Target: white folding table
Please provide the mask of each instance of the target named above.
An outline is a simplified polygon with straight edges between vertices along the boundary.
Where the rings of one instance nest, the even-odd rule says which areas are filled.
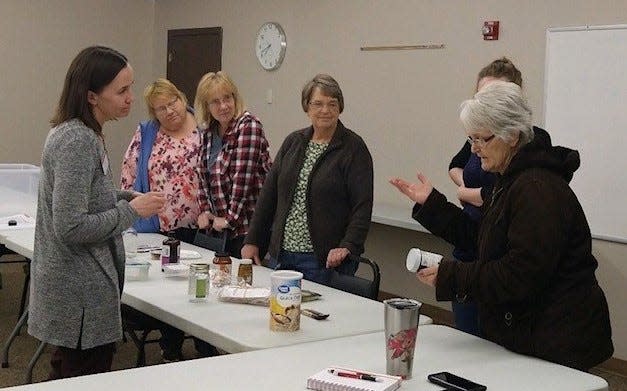
[[[269,331],[269,311],[266,307],[220,302],[215,295],[210,295],[205,303],[191,303],[187,295],[188,284],[187,277],[166,277],[161,271],[159,261],[152,261],[148,281],[126,281],[122,301],[140,311],[159,319],[231,353],[255,350],[369,333],[383,330],[383,303],[354,295],[319,284],[304,280],[302,287],[321,294],[322,299],[301,304],[303,308],[310,308],[331,315],[327,320],[318,321],[302,316],[300,331],[286,333]],[[253,266],[253,286],[269,287],[271,270],[262,266]],[[213,251],[182,243],[182,249],[193,250],[201,254],[202,258],[194,261],[210,263],[214,255]],[[165,237],[156,234],[139,234],[138,243],[146,245],[159,245]],[[420,324],[432,323],[432,319],[421,315]],[[234,258],[233,271],[237,270],[238,260]],[[150,255],[144,254],[142,259],[148,259]]]
[[[306,390],[306,378],[329,366],[340,366],[381,373],[385,373],[385,363],[384,332],[373,333],[263,350],[133,369],[22,386],[6,389],[25,391],[85,390],[98,391],[147,389],[152,391],[193,390]],[[412,379],[403,382],[401,390],[414,390],[435,391],[443,388],[427,382],[427,374],[447,371],[484,385],[490,390],[526,391],[533,390],[570,391],[599,391],[608,390],[608,383],[600,377],[548,362],[510,352],[498,345],[445,326],[432,325],[419,328],[417,347],[414,359]]]

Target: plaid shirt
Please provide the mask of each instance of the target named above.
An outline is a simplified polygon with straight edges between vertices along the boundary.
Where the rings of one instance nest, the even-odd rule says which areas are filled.
[[[202,132],[200,173],[201,183],[199,194],[200,205],[203,210],[209,210],[216,216],[225,218],[231,228],[230,238],[247,234],[249,226],[258,196],[271,164],[271,159],[269,153],[269,144],[265,137],[260,120],[246,111],[238,118],[234,118],[230,123],[223,137],[223,145],[213,167],[209,168],[208,160],[212,139],[212,126]]]

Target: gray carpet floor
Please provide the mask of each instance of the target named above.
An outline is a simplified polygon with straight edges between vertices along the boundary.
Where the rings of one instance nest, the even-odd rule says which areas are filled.
[[[2,289],[0,289],[0,341],[2,347],[16,324],[24,278],[23,264],[19,263],[9,264],[0,264],[0,274],[2,278]],[[0,388],[25,384],[26,369],[30,360],[38,345],[38,340],[28,335],[25,327],[13,343],[9,352],[9,368],[0,368]],[[137,356],[137,350],[130,340],[126,343],[120,342],[117,346],[117,351],[114,357],[113,370],[134,368]],[[593,373],[606,379],[610,385],[610,391],[627,391],[627,378],[607,371],[601,368],[593,368]],[[33,372],[33,382],[46,381],[48,374],[51,349],[47,348],[40,358]],[[148,344],[146,348],[146,365],[167,365],[162,363],[160,351],[158,344]],[[184,359],[192,359],[197,357],[191,339],[186,339],[183,348]],[[5,255],[1,259],[20,259],[19,257],[12,255]],[[158,337],[158,332],[154,335]]]
[[[17,321],[24,278],[23,264],[0,264],[0,271],[2,278],[2,289],[0,289],[0,342],[3,347]],[[29,335],[24,327],[11,346],[9,353],[9,368],[0,368],[0,388],[25,384],[26,369],[30,360],[38,345],[39,341]],[[113,370],[127,369],[135,367],[137,356],[137,349],[129,338],[127,343],[122,342],[118,343],[113,363]],[[33,373],[33,382],[45,381],[48,377],[50,367],[49,362],[51,354],[51,348],[47,347],[35,366]],[[162,365],[162,360],[159,345],[155,343],[146,345],[146,365]],[[186,359],[196,358],[196,354],[192,340],[186,339],[183,346],[183,354]],[[2,259],[20,259],[6,254]],[[154,337],[158,337],[160,333],[154,332]]]

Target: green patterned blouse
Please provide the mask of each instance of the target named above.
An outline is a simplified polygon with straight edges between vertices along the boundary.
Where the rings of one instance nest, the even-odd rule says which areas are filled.
[[[310,141],[307,148],[303,165],[300,171],[295,193],[285,225],[283,243],[282,248],[287,251],[298,252],[313,252],[313,246],[308,228],[308,224],[306,208],[307,187],[308,179],[315,163],[328,146],[328,143],[317,143]]]

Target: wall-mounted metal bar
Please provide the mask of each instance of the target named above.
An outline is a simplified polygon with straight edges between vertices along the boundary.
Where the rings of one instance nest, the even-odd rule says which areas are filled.
[[[361,51],[373,51],[394,50],[407,50],[430,49],[442,49],[446,46],[443,44],[422,44],[420,45],[405,45],[383,46],[365,46],[360,48]]]

